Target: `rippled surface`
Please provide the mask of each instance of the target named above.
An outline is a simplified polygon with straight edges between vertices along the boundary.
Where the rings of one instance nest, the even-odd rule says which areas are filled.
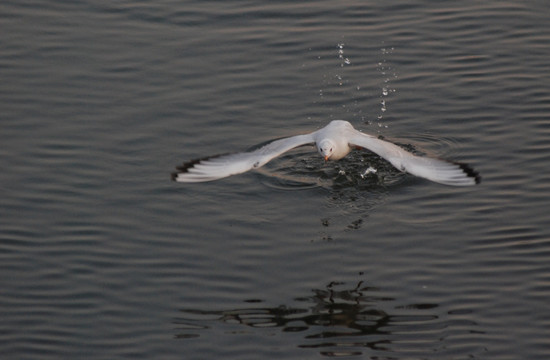
[[[0,205],[0,358],[133,358],[295,359],[334,357],[382,359],[549,359],[550,231],[548,227],[550,136],[550,28],[546,3],[488,2],[329,2],[174,1],[62,2],[29,0],[1,2],[0,67],[0,188],[3,196]],[[326,164],[310,147],[295,149],[257,171],[210,183],[186,185],[169,182],[170,171],[182,161],[222,152],[239,151],[274,138],[312,131],[339,117],[348,120],[358,129],[388,138],[412,150],[467,162],[482,172],[483,184],[472,188],[449,188],[401,174],[372,154],[355,152],[340,162]]]

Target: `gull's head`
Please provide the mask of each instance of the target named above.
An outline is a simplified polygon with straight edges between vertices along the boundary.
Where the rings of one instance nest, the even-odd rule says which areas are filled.
[[[325,161],[328,161],[332,156],[335,149],[335,145],[332,141],[328,139],[324,139],[318,143],[318,150],[320,154],[324,157]]]

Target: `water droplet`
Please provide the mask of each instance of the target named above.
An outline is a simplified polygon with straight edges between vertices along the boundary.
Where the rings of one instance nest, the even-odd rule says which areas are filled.
[[[377,169],[376,169],[371,166],[369,166],[364,172],[360,174],[361,178],[364,178],[366,175],[371,174],[375,174],[377,173]]]

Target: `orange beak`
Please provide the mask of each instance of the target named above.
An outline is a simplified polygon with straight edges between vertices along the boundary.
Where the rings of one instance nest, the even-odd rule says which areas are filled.
[[[324,158],[325,162],[327,162],[329,158],[329,156],[325,156]]]

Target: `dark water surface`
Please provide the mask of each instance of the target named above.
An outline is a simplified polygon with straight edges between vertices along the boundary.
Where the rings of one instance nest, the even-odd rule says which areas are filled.
[[[385,359],[550,359],[550,36],[550,5],[544,1],[380,2],[363,1],[275,2],[233,1],[53,1],[7,0],[0,2],[0,358],[5,359],[295,359],[333,357]],[[401,174],[371,154],[354,153],[340,162],[327,164],[310,148],[299,148],[253,172],[206,184],[179,184],[169,181],[174,166],[195,157],[245,149],[269,139],[312,131],[340,117],[366,132],[382,135],[416,151],[468,162],[482,173],[483,184],[469,188],[451,188]],[[370,166],[378,172],[361,177]]]

